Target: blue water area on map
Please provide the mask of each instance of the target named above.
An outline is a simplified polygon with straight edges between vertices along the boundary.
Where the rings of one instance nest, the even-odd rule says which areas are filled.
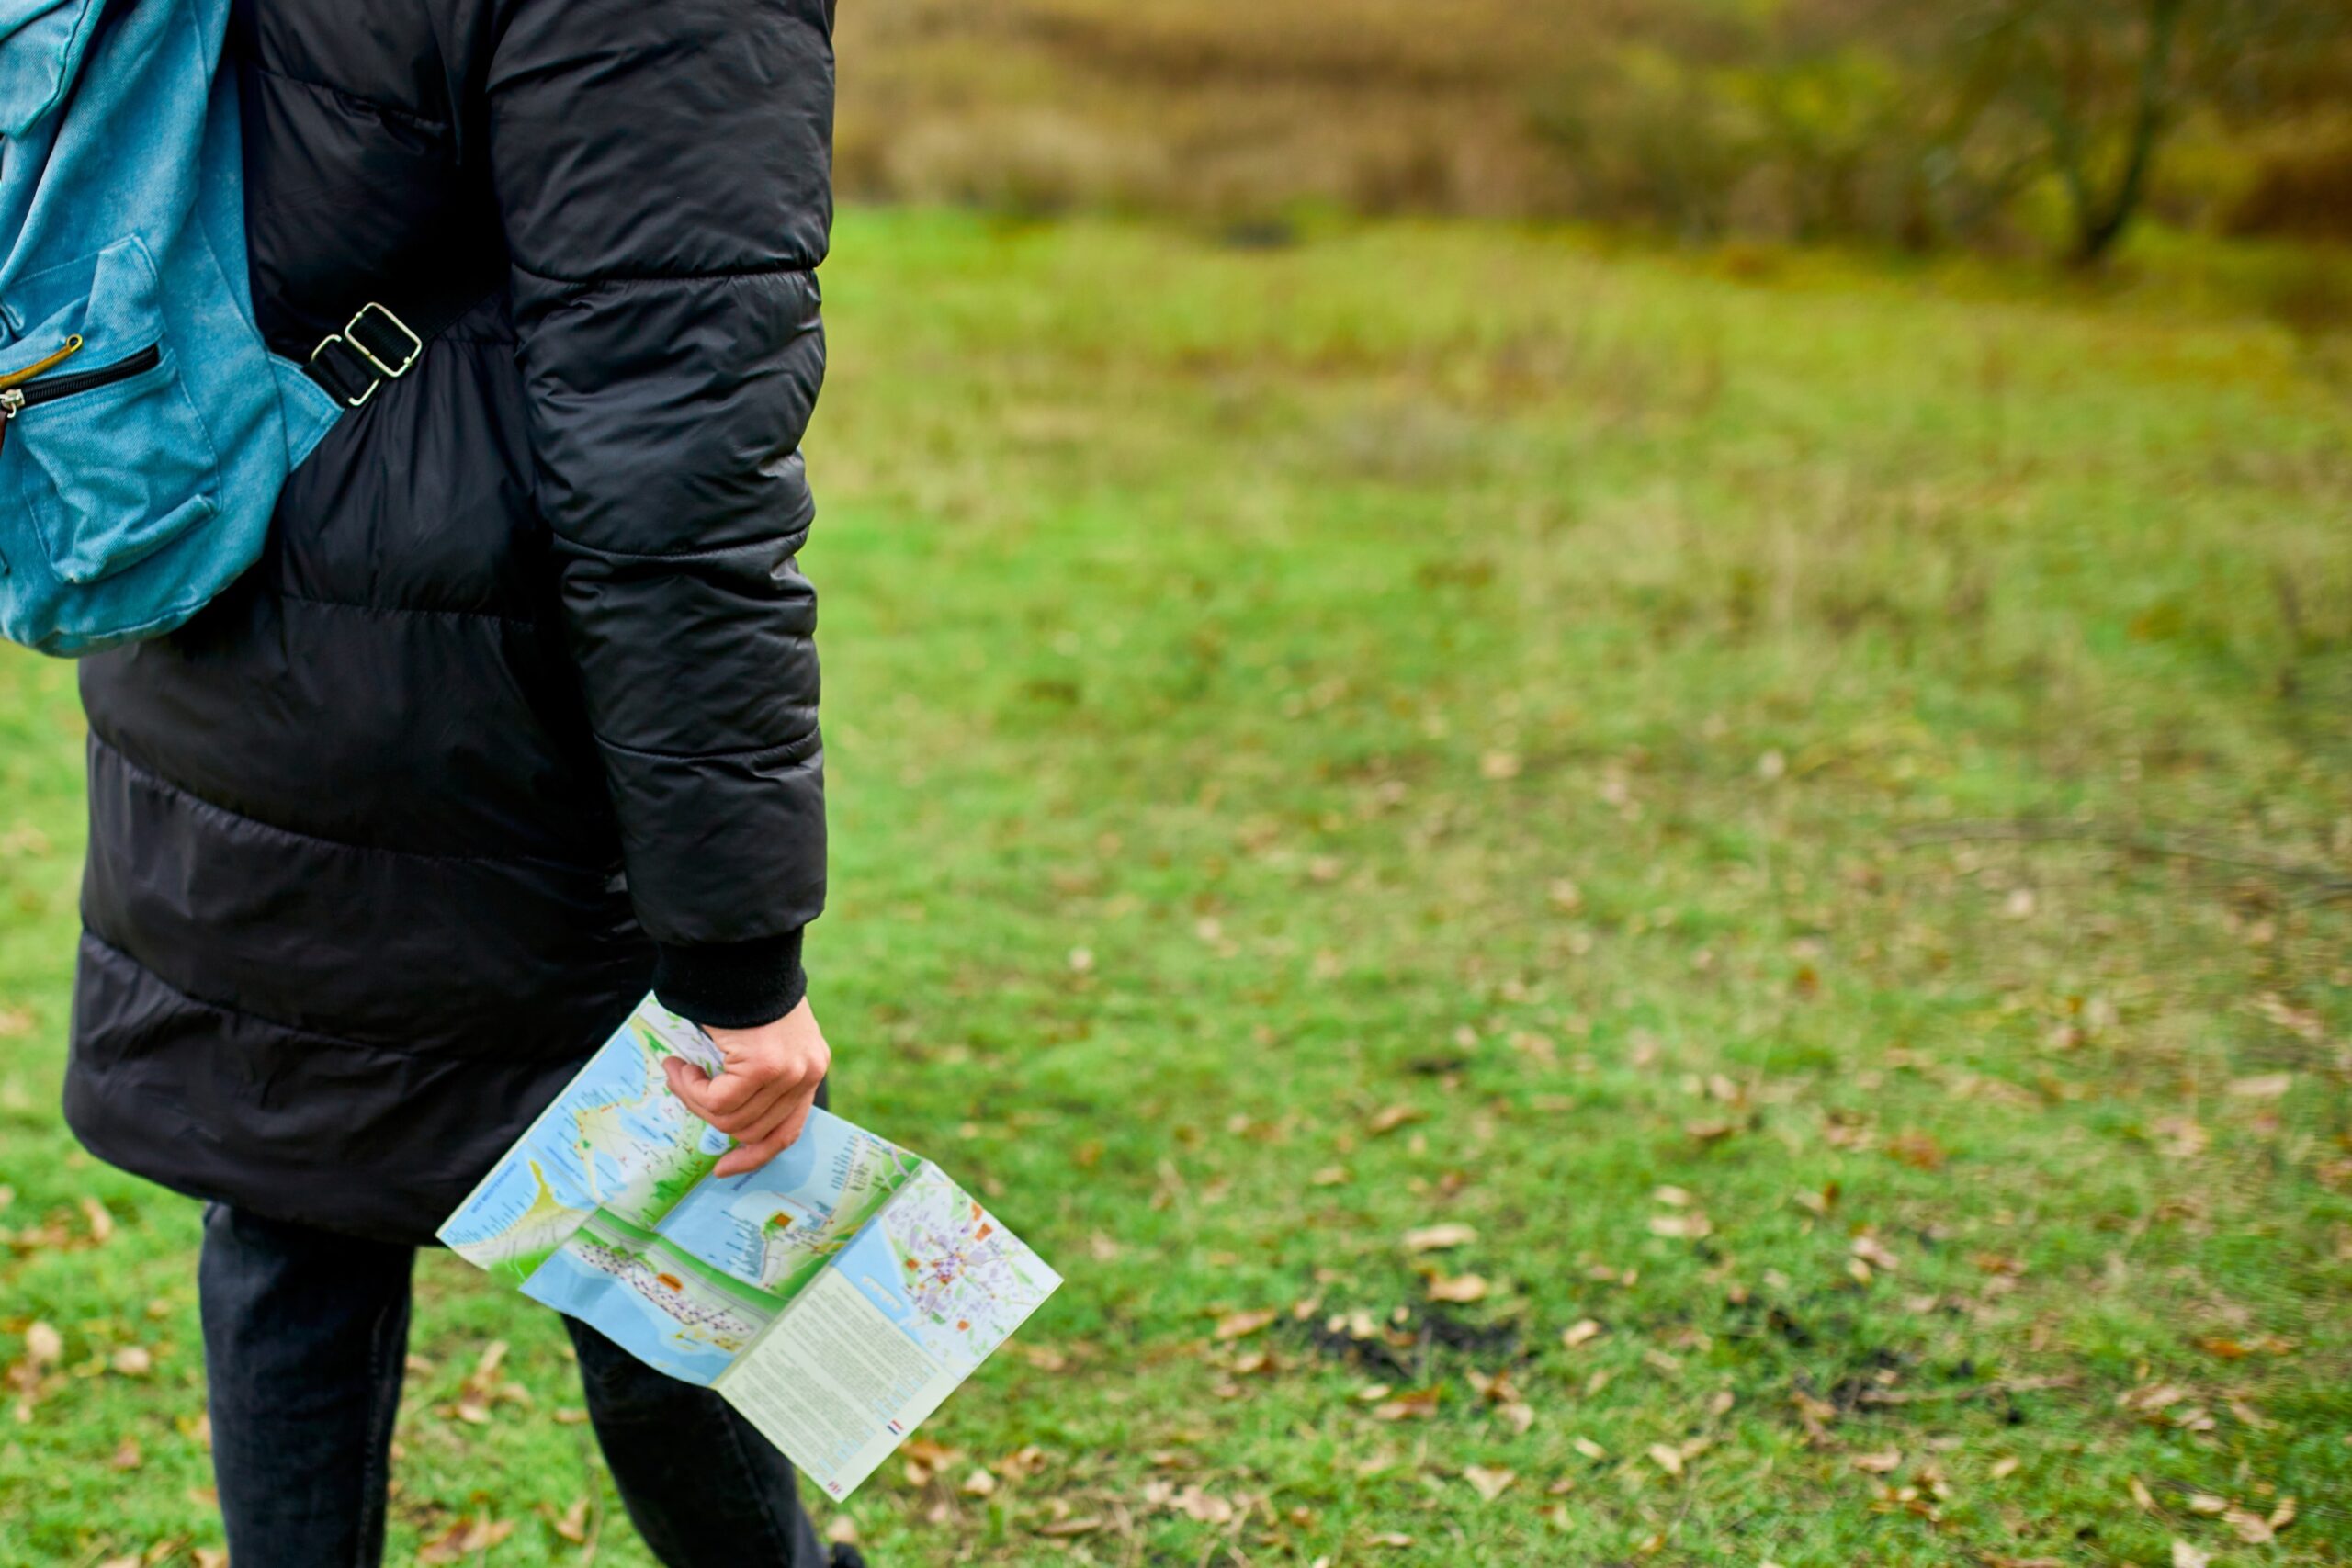
[[[456,1249],[497,1240],[526,1213],[537,1198],[541,1175],[555,1201],[583,1215],[595,1207],[568,1168],[538,1159],[539,1174],[534,1175],[533,1159],[508,1156],[493,1170],[469,1201],[445,1222],[438,1237]]]
[[[669,1149],[698,1139],[706,1152],[716,1153],[727,1146],[725,1137],[701,1125],[669,1090],[656,1056],[626,1027],[605,1044],[560,1096],[552,1112],[526,1145],[550,1165],[575,1176],[575,1183],[602,1199],[626,1187],[631,1173],[620,1156],[637,1148]],[[601,1110],[612,1111],[616,1124],[594,1148],[583,1148],[579,1136],[581,1116]]]
[[[848,1279],[874,1306],[920,1343],[914,1325],[916,1311],[905,1290],[904,1265],[893,1250],[881,1223],[866,1224],[835,1258],[830,1266]]]
[[[672,1376],[707,1387],[729,1367],[733,1356],[712,1346],[679,1338],[673,1318],[610,1274],[580,1260],[569,1252],[560,1250],[537,1269],[523,1288],[524,1293],[559,1311],[585,1321],[638,1359]]]
[[[818,1227],[831,1218],[842,1201],[843,1182],[859,1143],[871,1143],[871,1136],[821,1110],[812,1110],[801,1136],[761,1168],[729,1179],[706,1178],[660,1223],[659,1231],[684,1250],[751,1284],[761,1285],[764,1242],[761,1213],[787,1212],[796,1226]]]

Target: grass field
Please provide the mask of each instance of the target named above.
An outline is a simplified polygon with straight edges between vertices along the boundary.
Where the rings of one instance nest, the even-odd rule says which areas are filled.
[[[1570,236],[1461,226],[1336,228],[1276,249],[1227,249],[1176,230],[855,210],[828,275],[835,363],[815,439],[837,895],[811,951],[843,1110],[972,1180],[1070,1280],[1042,1314],[842,1515],[879,1564],[1091,1563],[2326,1564],[2352,1548],[2352,410],[2340,354],[2258,320],[1986,288],[1966,297],[1855,265],[1615,251]],[[78,720],[65,668],[0,657],[0,1564],[176,1563],[214,1550],[192,1280],[195,1208],[78,1156],[56,1119],[80,831]],[[646,1564],[596,1462],[553,1320],[443,1256],[425,1258],[394,1507],[394,1561]]]

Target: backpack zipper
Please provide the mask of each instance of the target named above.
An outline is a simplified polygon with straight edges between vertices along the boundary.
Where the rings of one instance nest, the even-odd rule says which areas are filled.
[[[50,376],[29,384],[0,384],[0,442],[5,442],[6,424],[28,408],[91,390],[145,373],[161,363],[161,344],[153,344],[124,358],[89,370]],[[78,337],[59,353],[16,375],[26,377],[63,359],[81,346]]]
[[[18,369],[0,376],[0,389],[17,387],[52,368],[78,352],[84,344],[84,338],[78,333],[68,337],[57,350]]]

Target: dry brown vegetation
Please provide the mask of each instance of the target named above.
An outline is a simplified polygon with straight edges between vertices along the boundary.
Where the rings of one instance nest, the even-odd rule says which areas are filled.
[[[2178,227],[2340,238],[2352,222],[2352,148],[2338,110],[2352,62],[2343,0],[1798,0],[1739,8],[1701,0],[1265,0],[1245,7],[1200,0],[861,0],[842,9],[841,176],[850,196],[965,202],[1024,212],[1113,207],[1250,222],[1317,204],[1348,210],[1630,220],[1694,236],[1853,237],[1917,248],[1961,243],[2099,252],[2143,205]],[[2144,130],[2146,179],[2130,175]]]

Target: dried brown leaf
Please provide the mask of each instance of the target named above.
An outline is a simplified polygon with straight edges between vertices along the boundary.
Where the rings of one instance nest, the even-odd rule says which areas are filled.
[[[2224,1511],[2222,1517],[2242,1542],[2250,1545],[2265,1545],[2275,1540],[2275,1530],[2266,1517],[2241,1507],[2233,1506]]]
[[[1897,1272],[1901,1267],[1899,1258],[1872,1235],[1866,1232],[1854,1237],[1849,1249],[1854,1258],[1874,1269],[1885,1272]]]
[[[1469,1304],[1484,1300],[1490,1292],[1489,1281],[1474,1272],[1457,1276],[1433,1278],[1428,1281],[1427,1292],[1433,1301],[1459,1304]]]
[[[1435,1414],[1442,1397],[1442,1385],[1431,1385],[1428,1388],[1403,1393],[1380,1404],[1374,1411],[1375,1417],[1384,1421],[1429,1418]]]
[[[1219,1319],[1215,1327],[1215,1338],[1220,1341],[1230,1341],[1260,1332],[1273,1324],[1281,1314],[1276,1309],[1256,1309],[1228,1314]]]
[[[1448,1249],[1467,1245],[1478,1239],[1475,1227],[1460,1223],[1448,1223],[1409,1230],[1403,1235],[1403,1245],[1408,1252],[1416,1253]]]
[[[1484,1502],[1492,1503],[1516,1481],[1515,1473],[1508,1469],[1492,1469],[1470,1464],[1464,1469],[1463,1477],[1477,1493]]]
[[[1106,1528],[1106,1522],[1099,1517],[1084,1516],[1041,1524],[1034,1528],[1034,1533],[1052,1539],[1069,1539],[1093,1534]]]

